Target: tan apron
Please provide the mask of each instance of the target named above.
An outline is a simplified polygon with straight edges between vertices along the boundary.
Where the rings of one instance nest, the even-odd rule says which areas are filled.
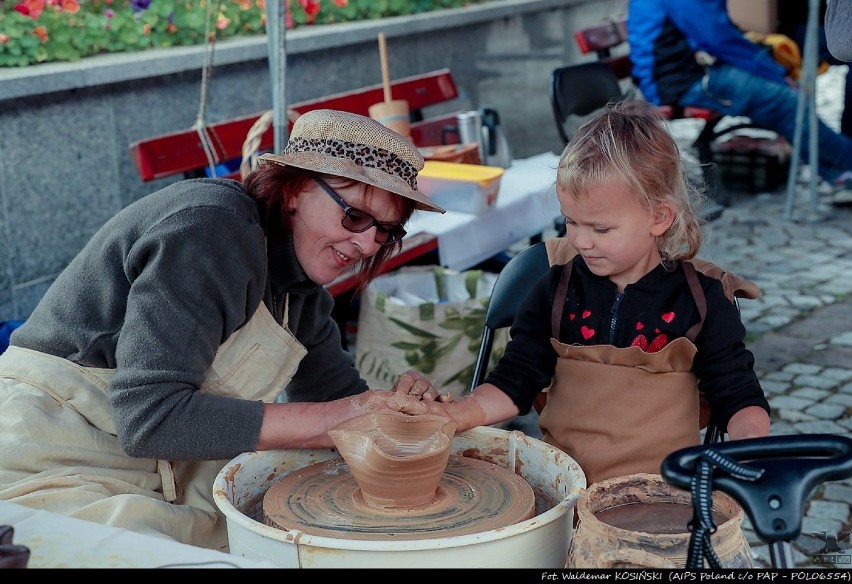
[[[696,349],[694,342],[706,313],[706,301],[692,265],[685,262],[684,267],[690,287],[699,307],[701,321],[692,327],[685,337],[677,339],[658,352],[646,353],[638,347],[617,348],[610,345],[576,346],[557,341],[564,302],[555,301],[552,318],[553,336],[551,343],[558,355],[553,384],[547,389],[547,401],[539,416],[544,441],[563,450],[578,462],[585,473],[588,485],[611,477],[642,472],[659,473],[662,459],[676,449],[700,444],[698,379],[690,372]],[[572,265],[569,261],[560,281],[556,298],[565,300]]]
[[[226,461],[176,462],[128,457],[120,446],[105,389],[116,370],[87,368],[55,356],[11,346],[0,357],[0,499],[35,508],[144,533],[169,537],[184,543],[223,550],[228,547],[225,521],[212,500],[212,483]],[[289,330],[277,324],[263,302],[251,319],[220,346],[200,390],[213,394],[267,402],[275,401],[292,377],[307,351]]]

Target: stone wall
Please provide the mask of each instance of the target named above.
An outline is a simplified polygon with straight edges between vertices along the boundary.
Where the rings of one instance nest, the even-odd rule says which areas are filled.
[[[0,71],[0,320],[26,319],[49,285],[99,227],[124,206],[174,179],[142,183],[129,157],[128,145],[137,140],[193,126],[199,110],[205,47],[193,47],[94,57],[72,64],[51,64]],[[627,0],[496,0],[491,3],[409,17],[299,29],[286,32],[286,102],[292,103],[381,82],[377,33],[386,32],[391,76],[399,78],[449,66],[460,89],[461,98],[426,114],[489,106],[496,108],[516,159],[561,147],[549,103],[547,83],[552,68],[594,57],[579,55],[572,38],[574,29],[623,14]],[[215,44],[205,120],[212,122],[273,109],[266,37],[231,39]]]

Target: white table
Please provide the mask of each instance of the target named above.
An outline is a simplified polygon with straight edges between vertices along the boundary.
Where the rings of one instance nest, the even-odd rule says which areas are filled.
[[[555,190],[556,170],[559,157],[555,154],[547,152],[529,158],[515,160],[502,176],[496,206],[481,214],[476,214],[448,211],[444,214],[417,211],[405,227],[411,236],[421,233],[429,233],[437,237],[439,262],[443,266],[457,270],[464,270],[500,253],[519,241],[539,234],[553,226],[553,221],[561,213]]]
[[[559,158],[555,153],[547,152],[529,158],[515,160],[502,176],[496,205],[484,213],[476,214],[448,210],[445,214],[416,211],[406,225],[407,234],[403,241],[402,251],[386,262],[384,271],[389,271],[437,249],[440,265],[456,270],[462,271],[498,254],[520,241],[540,234],[553,226],[554,219],[561,214],[555,191],[556,170]],[[327,287],[336,296],[353,288],[357,280],[350,274],[344,274]]]
[[[0,501],[0,525],[10,525],[14,528],[13,543],[30,549],[28,568],[279,568],[282,566],[267,561],[252,559],[179,543],[167,538],[145,535],[127,530],[94,523],[40,510],[35,510],[5,501]]]

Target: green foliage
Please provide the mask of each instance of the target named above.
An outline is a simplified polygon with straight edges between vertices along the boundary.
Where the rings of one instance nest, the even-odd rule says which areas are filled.
[[[149,49],[204,44],[206,31],[217,40],[238,36],[265,34],[265,12],[262,0],[0,0],[0,67],[20,67],[50,62],[72,62],[86,57],[107,53],[143,51]],[[483,2],[488,0],[266,0],[286,2],[286,28],[291,29],[299,26],[329,24],[407,15]]]

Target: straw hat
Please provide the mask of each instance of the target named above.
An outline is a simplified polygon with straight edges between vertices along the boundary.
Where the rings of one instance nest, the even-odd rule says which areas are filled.
[[[414,201],[417,209],[444,213],[444,209],[436,205],[417,188],[417,175],[424,165],[424,159],[411,141],[370,118],[355,114],[334,110],[320,109],[307,112],[299,117],[294,124],[286,147],[281,154],[265,154],[259,157],[260,161],[292,166],[321,173],[350,178],[394,193]]]

